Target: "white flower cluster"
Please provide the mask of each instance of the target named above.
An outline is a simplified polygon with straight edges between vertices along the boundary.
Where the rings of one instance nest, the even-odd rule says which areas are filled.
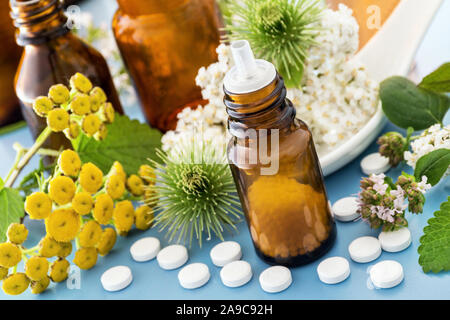
[[[412,151],[404,151],[404,157],[408,165],[415,168],[417,161],[423,156],[435,150],[440,149],[450,149],[450,124],[445,127],[441,128],[440,124],[435,124],[423,132],[420,137],[412,141],[411,146]],[[450,176],[450,166],[445,174]]]
[[[350,60],[358,48],[358,24],[352,16],[352,10],[341,4],[337,12],[330,9],[325,9],[320,24],[321,31],[316,39],[318,44],[310,48],[305,66],[302,89],[288,89],[287,96],[293,103],[297,111],[297,116],[308,124],[312,132],[319,155],[323,154],[344,142],[356,133],[365,125],[375,112],[378,104],[378,83],[370,79],[363,67]],[[186,109],[178,115],[179,120],[175,132],[170,131],[163,138],[163,149],[167,151],[177,144],[177,140],[186,138],[185,131],[193,132],[192,128],[197,127],[200,120],[204,122],[203,131],[207,137],[214,136],[214,142],[223,143],[227,141],[225,137],[227,116],[223,102],[223,79],[226,73],[233,65],[230,48],[222,43],[217,49],[218,57],[218,62],[199,70],[196,80],[197,85],[201,87],[203,98],[210,102],[204,107],[195,110]]]

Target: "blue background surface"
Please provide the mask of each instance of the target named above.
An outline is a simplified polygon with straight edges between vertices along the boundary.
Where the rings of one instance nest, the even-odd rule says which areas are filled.
[[[320,260],[303,267],[292,269],[293,283],[286,291],[276,294],[265,293],[259,286],[258,276],[268,266],[256,257],[245,221],[239,224],[237,234],[226,234],[226,240],[234,240],[242,244],[243,258],[252,265],[254,276],[248,284],[239,288],[227,288],[221,283],[219,274],[220,269],[212,264],[209,257],[209,250],[220,241],[216,239],[206,242],[201,249],[195,245],[189,251],[189,262],[204,262],[210,267],[211,279],[204,287],[194,290],[183,289],[178,283],[177,274],[179,270],[167,271],[160,269],[155,260],[143,263],[133,261],[129,252],[130,245],[138,239],[147,236],[157,236],[164,247],[167,243],[165,237],[154,229],[143,232],[133,231],[127,238],[120,238],[113,250],[108,256],[101,258],[93,269],[80,272],[80,289],[70,289],[66,283],[54,284],[44,293],[36,296],[29,291],[17,297],[6,296],[0,289],[0,299],[204,299],[450,299],[450,273],[432,274],[424,274],[419,266],[417,250],[422,230],[428,220],[450,193],[450,184],[448,179],[432,189],[427,195],[427,201],[422,215],[407,215],[413,240],[411,246],[401,253],[384,253],[376,260],[367,264],[359,264],[351,261],[347,249],[350,242],[357,237],[367,235],[377,236],[378,232],[371,229],[361,221],[346,223],[337,222],[338,237],[334,247],[324,258],[334,256],[343,256],[350,260],[351,275],[345,282],[335,285],[326,285],[319,281],[316,270]],[[445,61],[450,60],[450,39],[443,30],[450,30],[450,1],[444,1],[429,30],[416,56],[417,65],[411,77],[419,79]],[[359,164],[362,157],[377,150],[376,144],[372,143],[370,147],[359,157],[342,169],[326,178],[326,183],[329,199],[333,203],[340,198],[356,194],[359,190],[359,182],[362,175]],[[405,280],[397,287],[390,289],[373,289],[368,282],[368,268],[375,263],[389,259],[396,260],[404,266]],[[132,269],[134,280],[129,287],[119,292],[111,293],[104,291],[100,282],[100,277],[105,270],[116,265],[127,265]],[[27,128],[23,128],[0,137],[0,176],[4,176],[14,160],[14,153],[11,147],[16,140],[26,147],[32,144],[31,136]],[[81,9],[94,13],[98,22],[104,21],[109,22],[116,6],[114,2],[106,0],[91,0],[82,3]],[[26,224],[31,230],[27,244],[35,245],[44,234],[43,223],[26,219]],[[133,118],[143,119],[137,106],[126,108],[126,113]],[[405,167],[389,170],[388,175],[396,178]],[[31,162],[28,168],[37,166],[38,161],[36,156]],[[396,129],[393,125],[387,124],[384,132]],[[450,123],[449,115],[444,122]],[[69,261],[74,258],[71,254]]]

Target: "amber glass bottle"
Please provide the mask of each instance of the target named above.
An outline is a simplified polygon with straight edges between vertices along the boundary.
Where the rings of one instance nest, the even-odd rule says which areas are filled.
[[[0,126],[16,121],[20,119],[20,110],[17,98],[14,92],[14,75],[18,65],[22,51],[22,49],[15,43],[14,34],[14,27],[11,25],[9,15],[9,1],[0,1],[0,42],[2,45],[2,50],[0,50],[0,121]]]
[[[237,64],[226,76],[224,85],[225,95],[224,101],[229,115],[228,128],[232,136],[228,148],[228,158],[256,251],[261,258],[268,263],[295,266],[307,263],[321,256],[331,248],[336,236],[335,224],[331,215],[322,174],[311,133],[304,122],[295,118],[296,113],[292,104],[286,97],[286,90],[283,80],[269,63],[263,60],[255,60],[259,63],[253,67],[256,72],[239,75],[240,62],[252,60],[244,57],[246,53],[236,53],[235,47],[242,46],[242,41],[232,43],[233,56]]]
[[[113,30],[123,58],[137,89],[143,111],[148,121],[152,126],[164,131],[175,128],[177,119],[176,114],[185,107],[190,106],[195,107],[206,102],[202,99],[200,88],[195,85],[195,78],[199,68],[208,65],[217,60],[216,48],[219,44],[220,38],[219,29],[220,21],[215,0],[118,0],[119,8],[113,19]]]
[[[92,47],[70,32],[66,25],[67,18],[64,14],[61,1],[55,0],[11,0],[11,16],[14,20],[14,24],[17,28],[16,40],[19,45],[24,47],[24,51],[16,73],[15,82],[15,91],[20,101],[22,112],[35,138],[46,126],[45,120],[36,115],[32,109],[32,102],[37,96],[46,95],[50,86],[57,83],[69,84],[70,77],[77,72],[82,73],[88,77],[94,85],[102,87],[116,110],[123,114],[121,105],[106,62],[102,55]],[[68,141],[62,133],[51,135],[45,146],[58,149],[62,145],[69,146]]]

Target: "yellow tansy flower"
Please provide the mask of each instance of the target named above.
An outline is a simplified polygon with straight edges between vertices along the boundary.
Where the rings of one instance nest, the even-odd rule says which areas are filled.
[[[9,241],[15,244],[21,244],[26,241],[28,235],[28,231],[24,224],[12,223],[8,228],[7,233],[7,237]]]
[[[42,192],[34,192],[34,193],[26,197],[25,206],[25,210],[29,215],[31,219],[44,219],[48,217],[51,212],[52,208],[52,201],[48,195]]]
[[[69,126],[69,127],[64,130],[64,133],[66,137],[70,140],[76,139],[79,135],[81,131],[79,124],[75,121],[70,121]]]
[[[105,139],[108,133],[108,130],[105,124],[102,123],[100,126],[99,130],[94,134],[94,138],[98,141],[101,141]]]
[[[103,230],[100,241],[97,244],[97,249],[98,253],[102,256],[107,255],[114,246],[116,242],[117,236],[117,235],[116,231],[112,228],[107,228]]]
[[[90,80],[84,75],[80,73],[77,73],[70,78],[70,83],[71,87],[83,93],[89,93],[89,92],[92,88],[92,84]]]
[[[93,207],[94,201],[90,193],[86,192],[83,191],[76,194],[72,200],[72,207],[77,213],[81,215],[85,215],[90,213]]]
[[[28,288],[30,281],[24,273],[16,273],[9,276],[5,279],[3,281],[2,288],[5,293],[11,295],[18,295],[22,293]]]
[[[69,127],[69,121],[70,117],[68,112],[66,110],[59,108],[57,108],[50,111],[47,116],[47,124],[53,132],[60,132],[64,130]]]
[[[148,184],[154,184],[155,182],[156,176],[155,171],[151,166],[144,164],[146,165],[141,165],[138,171],[138,175]]]
[[[50,283],[50,278],[46,275],[44,278],[39,281],[32,281],[30,286],[32,294],[39,294],[45,291],[48,287]]]
[[[102,121],[107,122],[105,123],[110,123],[114,122],[115,112],[113,105],[109,102],[107,102],[102,105],[100,109]]]
[[[89,96],[83,93],[79,93],[74,96],[74,97],[70,104],[70,108],[74,114],[81,116],[88,114],[91,110],[91,101]]]
[[[116,161],[115,161],[112,166],[110,170],[109,175],[117,175],[121,178],[124,183],[126,183],[126,180],[127,176],[125,172],[123,167],[120,162]]]
[[[69,89],[64,85],[62,84],[57,84],[50,87],[48,95],[49,97],[54,103],[59,104],[63,104],[69,101],[70,95]]]
[[[54,239],[59,242],[68,242],[74,239],[78,233],[80,228],[80,216],[71,208],[67,208],[63,209],[58,209],[53,212],[45,221],[46,229],[47,233]]]
[[[107,194],[102,194],[98,196],[97,195],[93,211],[93,216],[95,220],[99,223],[104,225],[109,223],[113,215],[114,203],[111,197]]]
[[[139,207],[138,207],[135,212],[135,222],[136,228],[142,230],[146,230],[150,228],[152,224],[154,217],[153,210],[149,207],[144,205]]]
[[[92,194],[98,191],[101,186],[102,186],[103,182],[103,173],[98,167],[93,164],[89,162],[83,165],[79,177],[79,181],[82,188],[86,191]]]
[[[50,277],[53,282],[61,282],[67,279],[69,271],[70,265],[70,263],[65,259],[58,259],[51,264],[50,271]]]
[[[33,103],[33,109],[35,113],[42,117],[46,116],[53,108],[54,106],[53,102],[47,97],[43,96],[40,96],[35,99]]]
[[[95,247],[101,238],[102,234],[102,229],[99,223],[93,220],[90,220],[84,224],[78,236],[79,242],[81,247]]]
[[[81,169],[81,160],[79,156],[75,151],[68,149],[62,152],[59,156],[58,161],[58,165],[62,172],[67,176],[72,176],[74,177],[78,175]]]
[[[129,200],[126,200],[116,203],[116,205],[113,212],[113,216],[114,224],[116,228],[120,235],[124,235],[132,228],[134,221],[134,209],[132,204]]]
[[[81,269],[86,270],[91,268],[96,265],[97,259],[98,257],[96,248],[92,247],[88,247],[86,248],[82,248],[78,250],[75,254],[75,256],[73,262]]]
[[[5,268],[0,266],[0,281],[7,277],[9,269],[8,271],[8,268]]]
[[[107,97],[104,91],[101,87],[95,87],[91,90],[90,95],[91,97],[95,97],[96,100],[101,104],[105,103],[107,101]],[[98,109],[94,111],[95,113]]]
[[[60,242],[59,245],[60,249],[58,251],[57,256],[60,258],[65,258],[68,256],[69,256],[72,251],[72,243],[70,242]]]
[[[50,258],[56,256],[61,248],[58,242],[56,241],[48,235],[46,235],[39,243],[39,255],[43,257]]]
[[[102,122],[99,117],[95,114],[89,114],[83,118],[82,125],[82,129],[84,133],[88,136],[92,136],[99,131]]]
[[[59,176],[54,178],[50,181],[48,190],[50,198],[58,204],[63,205],[71,202],[75,194],[76,190],[76,186],[72,179],[68,177],[64,176]]]
[[[113,175],[109,176],[106,182],[106,192],[110,195],[112,199],[118,199],[122,197],[125,191],[125,186],[122,179],[119,175]]]
[[[33,256],[26,262],[25,267],[25,273],[30,280],[35,281],[39,281],[46,277],[49,268],[49,264],[47,259],[43,257],[35,256]]]
[[[5,243],[1,243],[0,246],[0,266],[6,268],[10,268],[16,266],[22,259],[22,254],[20,249],[17,245],[7,242]]]
[[[138,176],[134,174],[133,174],[129,176],[127,180],[127,187],[128,189],[133,195],[138,196],[142,195],[144,192],[144,184],[142,179]]]

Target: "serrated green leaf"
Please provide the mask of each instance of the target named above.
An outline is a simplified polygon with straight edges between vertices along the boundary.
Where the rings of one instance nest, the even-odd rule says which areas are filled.
[[[420,87],[437,92],[445,93],[446,92],[450,92],[450,62],[442,65],[437,69],[425,77],[423,79],[419,86]]]
[[[450,197],[448,197],[447,201],[441,204],[440,210],[435,212],[433,218],[428,219],[428,224],[424,229],[424,234],[420,239],[421,244],[418,249],[419,257],[419,263],[425,273],[431,272],[436,273],[443,271],[450,271]]]
[[[0,192],[0,242],[4,242],[6,239],[6,232],[10,224],[16,222],[20,222],[20,220],[24,215],[24,205],[23,200],[18,191],[10,188],[3,188]]]
[[[82,134],[80,137],[72,142],[75,151],[77,151],[83,163],[91,162],[98,166],[105,174],[109,171],[114,161],[119,161],[123,166],[127,174],[131,174],[136,173],[141,165],[147,162],[149,158],[157,160],[155,150],[161,146],[161,134],[158,130],[150,128],[147,124],[143,124],[136,120],[131,120],[126,116],[116,115],[114,122],[108,126],[108,136],[102,141],[98,141],[93,138],[90,138]]]
[[[416,180],[420,181],[423,175],[428,178],[428,182],[433,186],[437,184],[445,173],[450,165],[450,149],[439,149],[431,152],[423,156],[417,161],[414,173]]]
[[[417,87],[414,83],[404,77],[394,76],[383,81],[380,85],[380,98],[382,102],[382,107],[384,112],[391,122],[400,127],[405,128],[411,127],[417,130],[425,129],[436,123],[441,123],[450,106],[450,99],[448,96]]]

